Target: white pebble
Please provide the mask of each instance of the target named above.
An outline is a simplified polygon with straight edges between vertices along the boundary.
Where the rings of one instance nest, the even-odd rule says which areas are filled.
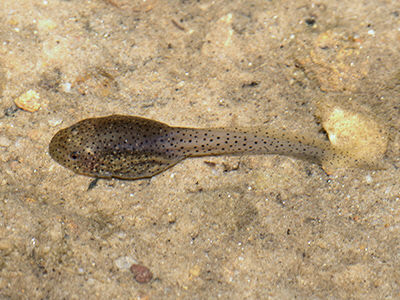
[[[11,145],[11,141],[5,136],[0,136],[0,146],[3,147],[9,147]]]
[[[126,233],[122,231],[121,232],[117,232],[116,234],[118,238],[123,239],[126,237]]]
[[[117,267],[117,268],[122,269],[129,269],[132,264],[136,264],[137,262],[136,260],[131,257],[127,256],[125,256],[117,258],[114,262]]]
[[[60,117],[53,117],[49,119],[48,122],[50,126],[54,127],[61,124],[63,121],[64,120]]]
[[[369,175],[366,175],[365,179],[368,184],[370,184],[374,181],[373,180],[371,176],[372,175],[367,174]]]
[[[66,82],[62,84],[61,83],[61,87],[64,92],[68,93],[72,92],[71,91],[72,84],[70,82]]]

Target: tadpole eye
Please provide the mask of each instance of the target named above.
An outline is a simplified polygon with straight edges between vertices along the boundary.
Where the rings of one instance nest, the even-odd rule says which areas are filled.
[[[75,152],[75,151],[71,153],[70,156],[73,160],[76,160],[78,157],[78,152]]]

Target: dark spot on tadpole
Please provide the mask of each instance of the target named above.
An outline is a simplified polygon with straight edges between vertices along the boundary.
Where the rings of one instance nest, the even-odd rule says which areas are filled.
[[[78,153],[74,151],[74,152],[71,153],[70,157],[74,160],[78,158]]]

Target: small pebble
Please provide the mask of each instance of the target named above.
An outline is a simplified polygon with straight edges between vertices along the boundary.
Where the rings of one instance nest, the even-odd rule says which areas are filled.
[[[62,227],[60,223],[55,223],[53,227],[48,229],[48,233],[50,238],[54,241],[59,241],[64,237]]]
[[[11,141],[5,136],[0,136],[0,147],[9,147],[11,145]]]
[[[57,23],[54,21],[50,19],[40,19],[37,23],[37,28],[42,32],[49,32],[53,30],[57,27]]]
[[[63,121],[64,120],[60,117],[55,116],[55,117],[50,118],[48,121],[49,125],[53,127],[54,127],[61,124]]]
[[[130,269],[134,276],[135,280],[139,283],[148,283],[153,277],[153,275],[151,271],[146,267],[142,265],[134,264],[132,264],[130,268]]]
[[[132,264],[136,264],[137,263],[136,260],[131,257],[127,256],[117,258],[114,262],[115,264],[119,269],[129,269]]]
[[[199,277],[201,272],[201,267],[199,265],[195,265],[194,267],[189,270],[189,272],[190,276],[195,277]]]
[[[126,238],[126,234],[127,235],[125,232],[121,231],[122,232],[117,232],[116,234],[118,238],[122,239]]]
[[[5,116],[9,116],[8,117],[12,116],[18,111],[18,107],[16,105],[12,105],[12,106],[5,109],[4,108],[4,112]]]
[[[40,96],[36,91],[32,90],[28,90],[28,91],[21,95],[13,101],[20,108],[26,111],[33,112],[39,110],[41,105],[40,104],[39,99],[40,101]]]
[[[12,240],[5,238],[4,239],[0,239],[0,250],[5,251],[5,250],[7,251],[12,249],[13,247],[13,245]]]
[[[71,93],[71,89],[72,85],[70,82],[66,82],[62,84],[61,83],[61,87],[63,91],[67,93]]]

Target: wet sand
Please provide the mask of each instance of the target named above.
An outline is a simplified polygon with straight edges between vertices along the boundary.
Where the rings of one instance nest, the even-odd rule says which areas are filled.
[[[400,4],[396,1],[322,1],[313,4],[309,1],[130,1],[126,0],[68,1],[5,1],[0,2],[0,170],[0,297],[7,299],[291,299],[371,299],[400,297],[400,245],[400,104]],[[85,118],[115,114],[139,115],[177,126],[197,127],[268,126],[325,136],[315,114],[317,101],[338,96],[361,109],[367,109],[388,128],[390,139],[386,156],[392,162],[386,170],[340,170],[328,176],[320,166],[305,161],[276,155],[196,158],[187,160],[150,179],[134,181],[100,180],[94,188],[87,190],[92,178],[75,174],[54,162],[48,154],[48,143],[58,130]],[[32,100],[41,106],[38,110],[30,112],[15,108],[15,100],[31,89],[40,97]],[[129,268],[135,263],[146,267],[154,274],[149,282],[139,283]]]

